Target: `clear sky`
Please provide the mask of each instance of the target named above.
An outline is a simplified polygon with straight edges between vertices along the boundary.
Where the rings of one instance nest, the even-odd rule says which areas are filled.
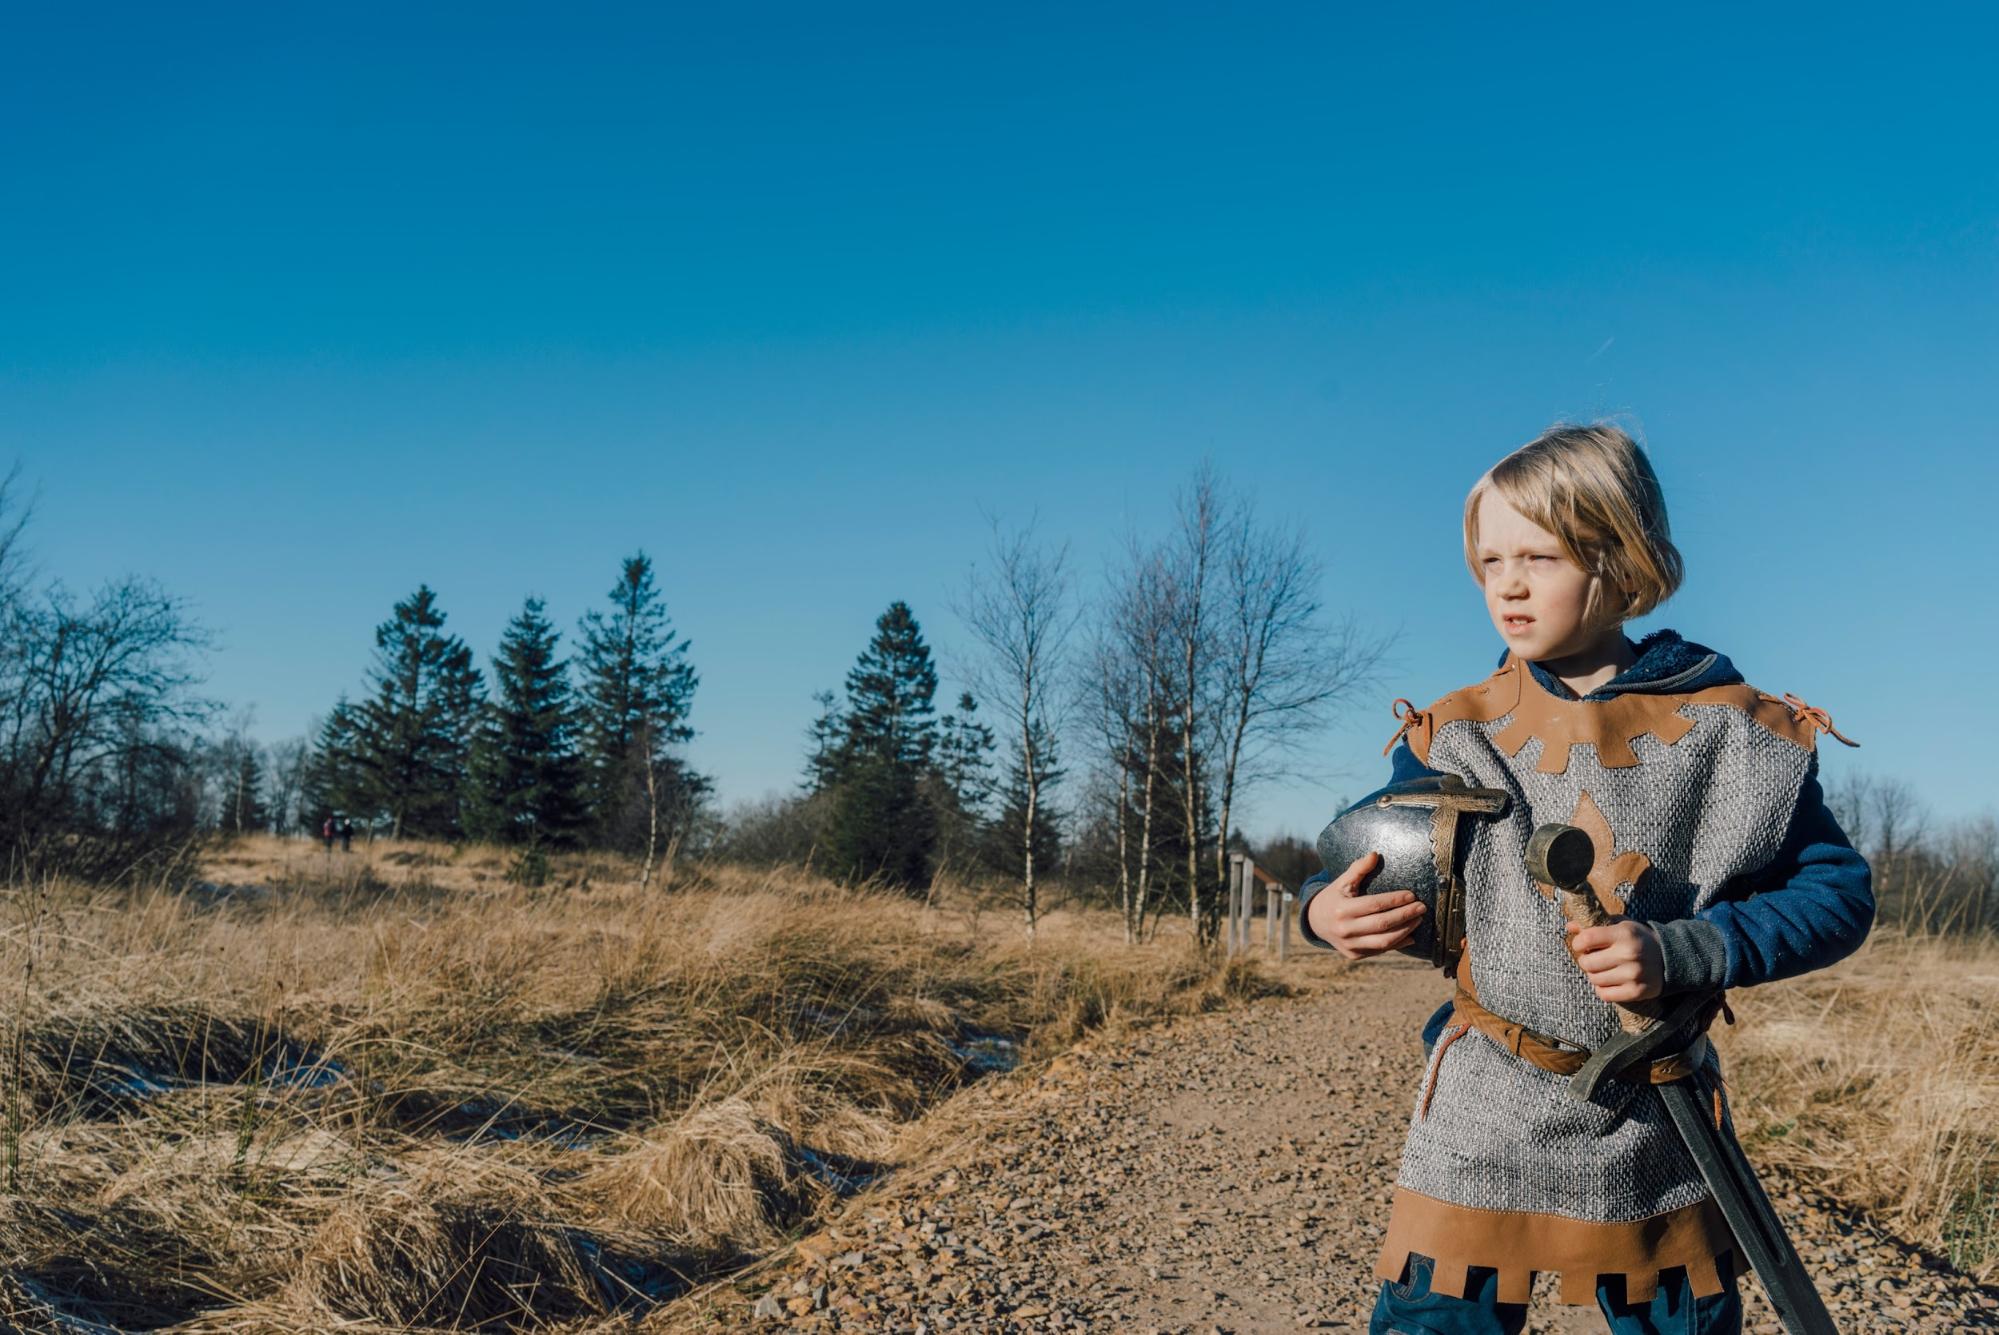
[[[33,546],[44,568],[80,586],[129,570],[157,576],[220,634],[209,689],[282,738],[362,681],[374,625],[421,580],[484,658],[527,593],[567,627],[609,589],[621,555],[645,547],[701,674],[692,756],[731,801],[795,784],[814,689],[836,686],[890,599],[910,601],[950,673],[967,641],[947,609],[995,514],[1069,537],[1091,590],[1122,531],[1162,528],[1172,493],[1207,455],[1276,522],[1307,523],[1328,565],[1327,603],[1401,639],[1379,697],[1316,746],[1324,774],[1256,793],[1245,827],[1309,833],[1381,772],[1390,696],[1426,699],[1486,673],[1500,648],[1457,553],[1460,498],[1481,469],[1555,418],[1620,413],[1644,429],[1690,566],[1688,588],[1657,618],[1730,653],[1753,682],[1822,704],[1865,747],[1826,764],[1911,779],[1946,814],[1992,808],[1990,674],[1999,654],[1987,548],[1999,503],[1999,121],[1991,63],[1999,26],[1984,6],[1213,6],[424,6],[19,7],[0,46],[0,452],[39,494]]]

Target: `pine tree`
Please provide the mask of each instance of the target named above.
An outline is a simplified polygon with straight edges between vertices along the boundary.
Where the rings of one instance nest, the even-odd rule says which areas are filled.
[[[831,793],[823,841],[830,871],[854,881],[878,879],[890,885],[919,890],[929,886],[936,838],[935,812],[919,790],[919,772],[869,754],[854,760]]]
[[[820,712],[807,730],[808,748],[803,786],[808,794],[815,795],[825,791],[836,781],[845,762],[846,720],[833,692],[822,690],[813,695],[814,702],[820,706]]]
[[[994,789],[993,764],[996,742],[992,730],[977,718],[978,701],[968,692],[962,692],[955,710],[941,720],[936,751],[936,771],[963,812],[976,818],[983,816]]]
[[[360,710],[343,696],[325,718],[315,735],[301,774],[299,805],[301,819],[308,833],[318,834],[325,820],[336,813],[374,824],[380,813],[374,802],[370,778],[362,753],[362,728]]]
[[[938,836],[936,852],[939,866],[963,867],[981,857],[989,806],[994,791],[993,756],[997,747],[992,731],[977,716],[977,701],[968,691],[961,694],[956,709],[940,719],[933,771],[922,786],[934,810]]]
[[[582,648],[579,657],[583,746],[591,820],[601,843],[635,851],[668,846],[687,831],[712,786],[710,780],[688,768],[673,751],[695,735],[688,721],[699,677],[688,659],[689,639],[678,639],[654,581],[651,560],[642,551],[623,561],[620,577],[609,593],[611,613],[590,612],[581,620]]]
[[[237,753],[230,774],[225,777],[222,827],[229,833],[238,835],[265,831],[270,822],[264,799],[265,779],[258,746],[247,742],[235,748]]]
[[[376,628],[377,658],[369,677],[373,696],[360,708],[360,755],[367,772],[372,804],[389,820],[391,837],[455,838],[462,833],[462,804],[469,786],[467,772],[472,739],[480,718],[483,684],[469,646],[442,631],[446,619],[429,587],[421,586],[411,598],[395,605],[393,617]]]
[[[487,707],[471,757],[473,798],[467,813],[468,833],[497,842],[573,844],[583,821],[581,761],[576,749],[574,705],[565,662],[558,658],[559,635],[545,615],[542,600],[530,597],[506,630],[492,668],[497,698]]]
[[[829,812],[823,840],[833,872],[854,879],[880,878],[891,884],[920,889],[929,885],[937,834],[935,810],[920,789],[931,769],[936,738],[933,700],[937,678],[927,645],[907,604],[896,601],[879,617],[873,638],[846,679],[845,737],[825,770]]]
[[[894,601],[877,621],[876,634],[846,679],[848,748],[854,756],[870,756],[918,772],[931,763],[936,731],[933,701],[938,678],[921,630],[906,602]]]
[[[1022,877],[1026,842],[1028,784],[1022,746],[1015,742],[1002,789],[1002,809],[991,827],[986,845],[989,863],[997,871],[1011,877]],[[1039,777],[1039,790],[1033,818],[1033,856],[1037,868],[1053,870],[1061,853],[1060,818],[1048,797],[1066,772],[1060,768],[1055,739],[1039,718],[1033,721],[1035,762]]]

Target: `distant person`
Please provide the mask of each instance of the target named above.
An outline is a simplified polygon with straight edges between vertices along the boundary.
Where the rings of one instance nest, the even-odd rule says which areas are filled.
[[[351,851],[351,844],[354,828],[351,818],[342,817],[339,830],[343,853]]]
[[[329,853],[331,852],[335,835],[335,820],[330,816],[323,822],[322,837],[325,849]]]

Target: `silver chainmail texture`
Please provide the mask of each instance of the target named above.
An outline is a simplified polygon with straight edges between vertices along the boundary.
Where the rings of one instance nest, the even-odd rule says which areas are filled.
[[[1761,728],[1736,707],[1710,703],[1680,707],[1695,729],[1669,746],[1647,733],[1631,743],[1639,765],[1605,769],[1590,744],[1574,745],[1564,774],[1537,771],[1543,741],[1536,737],[1510,758],[1489,740],[1511,720],[1449,722],[1437,730],[1427,763],[1472,784],[1505,789],[1515,799],[1505,818],[1477,822],[1465,863],[1470,968],[1477,995],[1486,1007],[1532,1029],[1590,1049],[1621,1032],[1611,1006],[1597,998],[1566,949],[1561,907],[1534,885],[1524,869],[1524,848],[1537,824],[1571,821],[1586,790],[1614,832],[1616,853],[1635,850],[1650,856],[1652,871],[1624,893],[1630,916],[1648,920],[1682,919],[1709,905],[1730,881],[1768,866],[1781,845],[1811,762],[1810,750]],[[1536,1212],[1604,1223],[1636,1220],[1700,1202],[1708,1192],[1651,1086],[1607,1081],[1593,1104],[1576,1101],[1566,1091],[1567,1079],[1527,1063],[1475,1031],[1436,1049],[1412,1114],[1398,1185],[1433,1198],[1478,1209]],[[1713,1078],[1719,1063],[1711,1052],[1702,1074]],[[1421,1100],[1435,1084],[1426,1113]]]

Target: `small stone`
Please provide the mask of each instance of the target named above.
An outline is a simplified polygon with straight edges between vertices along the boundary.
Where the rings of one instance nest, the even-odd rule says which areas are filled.
[[[759,1320],[777,1320],[783,1318],[784,1310],[775,1294],[765,1293],[757,1301],[753,1308],[752,1316]]]

